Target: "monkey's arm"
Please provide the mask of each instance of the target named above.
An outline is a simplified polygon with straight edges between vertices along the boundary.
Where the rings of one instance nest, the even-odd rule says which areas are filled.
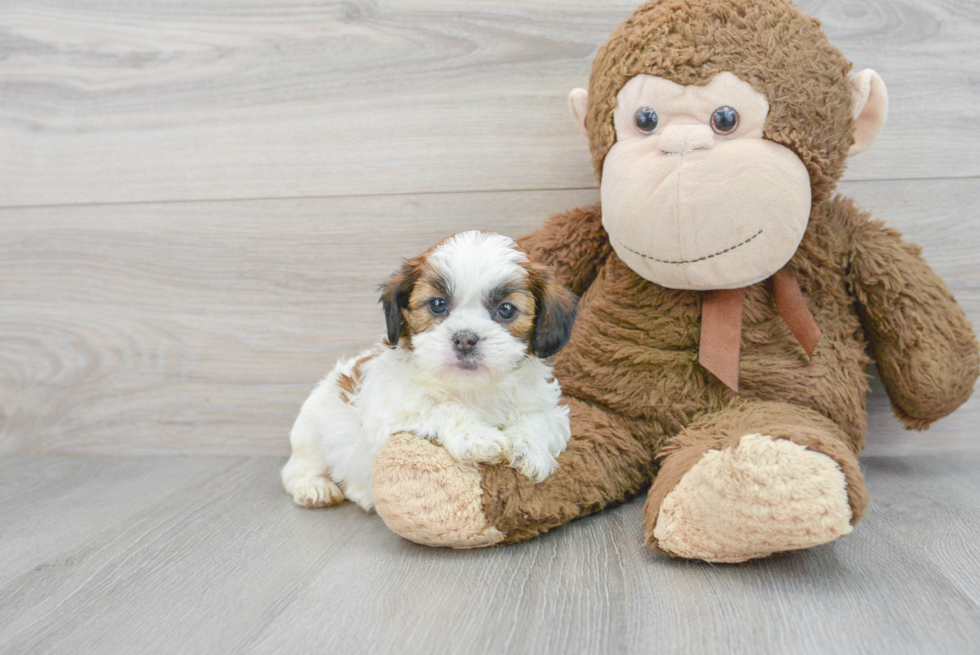
[[[580,297],[594,280],[601,265],[612,251],[607,234],[602,226],[599,204],[552,215],[542,228],[518,239],[518,243],[528,252],[532,259],[550,265],[554,269],[557,280]]]
[[[933,422],[951,413],[969,398],[980,371],[977,340],[969,321],[942,280],[922,258],[920,246],[902,240],[900,233],[852,208],[855,219],[850,266],[853,286],[862,322],[882,380],[888,392],[896,415],[908,429],[926,429]]]

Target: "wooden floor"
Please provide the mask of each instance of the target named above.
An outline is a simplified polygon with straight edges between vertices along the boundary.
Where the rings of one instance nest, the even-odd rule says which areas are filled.
[[[743,568],[668,561],[640,547],[640,500],[581,521],[524,545],[477,552],[452,552],[412,546],[354,507],[312,512],[294,507],[277,482],[290,424],[306,394],[339,356],[361,350],[384,332],[375,289],[399,262],[453,232],[477,227],[515,236],[538,227],[548,214],[598,200],[587,145],[567,114],[566,93],[586,83],[597,48],[640,0],[286,0],[127,0],[41,0],[3,4],[0,25],[0,653],[306,652],[315,653],[760,653],[966,653],[980,645],[980,398],[922,434],[901,430],[879,382],[872,382],[866,471],[874,504],[855,533],[833,545]],[[875,146],[851,162],[840,190],[918,243],[976,325],[980,320],[980,156],[980,2],[967,0],[799,0],[858,68],[874,68],[885,78],[891,102],[889,121]]]
[[[980,457],[867,458],[864,464],[874,504],[854,533],[834,544],[745,566],[670,561],[641,547],[641,499],[569,525],[523,545],[471,552],[421,547],[396,537],[377,517],[349,504],[334,509],[308,510],[294,506],[275,478],[280,458],[26,457],[5,458],[0,467],[0,652],[13,653],[414,653],[889,653],[970,654],[980,643]]]

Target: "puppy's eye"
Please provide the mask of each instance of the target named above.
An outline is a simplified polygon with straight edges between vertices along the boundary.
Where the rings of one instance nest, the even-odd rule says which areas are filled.
[[[502,320],[507,321],[512,320],[517,315],[518,311],[517,307],[510,303],[505,302],[498,307],[495,315]]]
[[[711,120],[711,126],[714,131],[721,135],[731,134],[738,126],[740,118],[737,110],[730,106],[723,106],[716,109],[712,115]]]
[[[651,134],[656,131],[659,123],[659,118],[657,114],[652,108],[644,106],[636,111],[634,119],[637,130],[644,134]]]
[[[445,300],[441,298],[435,298],[429,301],[429,306],[430,312],[435,315],[441,315],[446,313],[448,309],[448,306]]]

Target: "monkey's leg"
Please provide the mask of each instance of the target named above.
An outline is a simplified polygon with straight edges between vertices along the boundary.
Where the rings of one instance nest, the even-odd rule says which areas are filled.
[[[717,562],[740,562],[826,543],[850,532],[867,508],[867,495],[851,439],[833,422],[811,410],[784,403],[747,400],[697,420],[665,445],[663,461],[645,506],[646,539],[649,544],[671,555]]]
[[[655,466],[655,447],[662,442],[652,428],[575,399],[568,398],[572,435],[567,449],[558,458],[558,469],[544,481],[536,485],[514,469],[501,465],[466,465],[453,460],[443,448],[409,435],[394,435],[376,457],[372,484],[377,512],[392,530],[409,540],[428,545],[468,548],[522,541],[640,492],[651,479]]]

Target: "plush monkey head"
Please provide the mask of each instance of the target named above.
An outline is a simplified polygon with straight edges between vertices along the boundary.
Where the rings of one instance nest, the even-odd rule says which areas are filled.
[[[884,122],[888,106],[885,87],[878,75],[869,69],[849,78],[851,63],[828,42],[817,21],[784,0],[654,0],[643,5],[609,37],[594,61],[589,90],[575,89],[568,98],[572,113],[589,139],[595,169],[600,181],[603,224],[619,257],[642,277],[668,288],[699,290],[741,288],[767,279],[788,262],[801,242],[813,207],[828,199],[843,171],[847,157],[870,146]]]

